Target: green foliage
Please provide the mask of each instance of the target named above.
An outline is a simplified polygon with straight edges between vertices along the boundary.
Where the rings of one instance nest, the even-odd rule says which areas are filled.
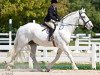
[[[17,30],[20,26],[25,24],[29,22],[32,22],[32,20],[36,20],[37,23],[42,23],[47,13],[47,10],[51,3],[50,4],[50,0],[0,0],[0,32],[8,32],[9,30],[9,24],[8,22],[11,17],[13,20],[13,24],[12,26],[13,32],[16,32]],[[85,8],[86,9],[86,13],[89,17],[92,22],[93,22],[94,26],[93,31],[96,32],[100,32],[100,0],[80,0],[82,1],[78,0],[57,0],[59,1],[58,4],[58,14],[62,17],[71,12],[81,9],[81,8]],[[75,33],[90,33],[88,32],[87,31],[87,30],[81,27],[77,29]]]
[[[95,6],[96,10],[100,10],[100,0],[92,0],[92,4]]]
[[[0,24],[1,28],[0,26],[0,32],[6,32],[8,31],[8,27],[9,23],[8,25],[8,21],[11,17],[13,20],[13,32],[17,32],[16,31],[20,26],[25,24],[29,22],[33,22],[31,21],[36,20],[37,23],[42,23],[45,16],[46,16],[48,7],[50,6],[50,1],[48,0],[2,0],[4,1],[0,2],[0,10],[1,8],[0,13],[0,22],[1,20]],[[61,16],[66,14],[65,11],[67,12],[66,2],[67,4],[66,0],[61,0],[61,3],[63,3],[64,1],[65,5],[59,3],[60,8],[58,8],[62,10],[58,11]],[[64,8],[61,8],[62,7]]]
[[[100,9],[99,9],[100,7],[99,6],[98,7],[96,7],[97,5],[96,3],[98,3],[100,5],[100,0],[95,0],[95,1],[94,0],[82,0],[80,1],[80,0],[69,0],[69,3],[70,3],[70,9],[69,9],[71,13],[72,11],[78,10],[82,8],[85,8],[86,9],[86,13],[89,17],[91,21],[93,22],[94,26],[93,30],[95,33],[99,33],[100,32]],[[85,33],[89,33],[89,32],[87,32],[87,30],[83,28],[81,28],[81,30],[80,29],[77,29],[77,31],[75,33],[79,33],[80,32],[80,33],[84,33],[85,32]],[[96,9],[99,9],[99,10],[96,10]],[[94,3],[96,1],[96,3]]]
[[[68,9],[69,3],[68,5],[68,0],[59,0],[58,5],[58,14],[62,17],[68,14],[68,10],[70,9]]]

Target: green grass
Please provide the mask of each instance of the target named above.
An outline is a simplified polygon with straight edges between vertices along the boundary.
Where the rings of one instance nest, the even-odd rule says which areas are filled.
[[[69,63],[57,63],[59,64],[55,64],[52,68],[52,69],[65,70],[71,70],[72,68],[71,64]],[[79,69],[80,70],[92,70],[91,64],[77,64],[77,66]],[[28,63],[16,63],[14,68],[19,69],[27,69],[28,67]],[[43,63],[39,63],[42,68],[44,69],[46,64],[47,63],[41,62]],[[5,68],[5,64],[1,63],[0,65],[0,69],[4,69]],[[100,64],[97,63],[97,70],[100,70]]]
[[[71,41],[69,44],[70,46],[74,46],[75,45],[75,41]]]

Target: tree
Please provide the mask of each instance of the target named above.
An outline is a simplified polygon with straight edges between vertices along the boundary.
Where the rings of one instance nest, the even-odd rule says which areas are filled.
[[[95,4],[94,6],[92,2],[94,0],[80,0],[82,1],[78,0],[69,0],[70,4],[70,9],[69,7],[70,12],[81,9],[81,8],[85,8],[86,9],[86,13],[89,17],[91,21],[92,21],[94,26],[93,31],[97,33],[98,32],[100,32],[100,10],[96,10]],[[82,32],[81,33],[85,32],[86,33],[90,33],[85,30],[87,29],[80,29],[82,30],[78,29],[77,29],[76,33]],[[99,1],[100,1],[100,0],[97,0]]]
[[[0,3],[0,7],[2,3],[2,7],[0,11],[1,15],[0,18],[1,24],[0,22],[1,26],[0,32],[7,32],[8,30],[8,21],[11,17],[13,20],[13,28],[12,28],[15,33],[20,26],[25,24],[29,22],[32,22],[32,20],[36,20],[37,23],[42,23],[45,16],[46,16],[48,7],[50,6],[50,1],[48,0],[4,0]],[[58,11],[61,16],[65,15],[66,14],[68,9],[67,10],[67,6],[66,8],[67,4],[66,0],[60,0],[58,1],[62,3],[60,4],[59,2],[59,8],[60,10]]]
[[[0,0],[0,32],[8,32],[9,28],[8,30],[9,27],[8,24],[9,26],[8,22],[11,17],[13,20],[13,32],[16,32],[19,27],[29,22],[32,22],[32,20],[36,20],[37,23],[42,23],[44,19],[45,15],[46,17],[48,7],[50,6],[50,0],[2,0],[2,1]],[[86,13],[89,17],[92,22],[93,22],[94,26],[93,31],[96,32],[100,32],[100,0],[57,0],[59,1],[58,6],[58,12],[61,17],[62,17],[71,12],[81,9],[82,7],[86,9]],[[76,33],[77,31],[77,33],[82,32],[82,33],[84,32],[88,32],[84,29],[77,29]]]
[[[59,0],[58,5],[58,14],[62,17],[68,14],[69,13],[68,9],[69,11],[69,4],[68,0]]]
[[[96,10],[100,10],[100,0],[92,0],[92,4],[95,6]]]

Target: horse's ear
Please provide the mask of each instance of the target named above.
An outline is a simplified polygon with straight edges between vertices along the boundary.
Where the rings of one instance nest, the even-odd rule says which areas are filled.
[[[83,10],[83,9],[84,8],[80,9]]]
[[[85,8],[83,9],[84,11],[85,13]]]
[[[82,8],[81,11],[84,12],[85,12],[85,8]]]

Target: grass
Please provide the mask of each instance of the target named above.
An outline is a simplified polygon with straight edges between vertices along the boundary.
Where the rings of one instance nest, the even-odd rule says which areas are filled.
[[[59,64],[55,64],[52,68],[52,69],[65,70],[71,70],[72,68],[71,64],[69,63],[57,63]],[[92,70],[91,64],[77,64],[77,66],[79,69],[80,70]],[[19,69],[27,69],[28,67],[28,63],[16,63],[14,68]],[[39,63],[42,68],[44,69],[46,64],[47,63],[41,62],[43,63]],[[5,64],[1,63],[0,65],[0,69],[4,69],[5,68]],[[97,65],[97,70],[100,70],[100,64],[98,62]]]

